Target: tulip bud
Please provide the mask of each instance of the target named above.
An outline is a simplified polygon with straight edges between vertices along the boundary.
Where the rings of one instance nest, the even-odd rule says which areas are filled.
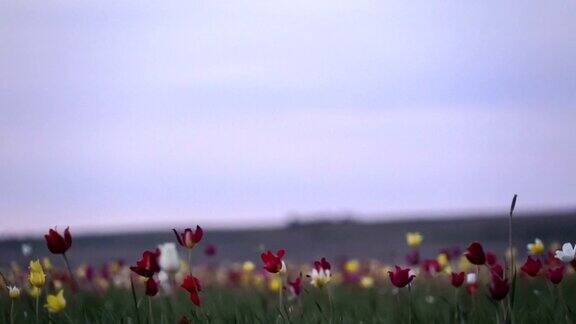
[[[8,286],[9,293],[9,297],[12,299],[19,299],[20,297],[20,290],[18,287],[12,286]]]

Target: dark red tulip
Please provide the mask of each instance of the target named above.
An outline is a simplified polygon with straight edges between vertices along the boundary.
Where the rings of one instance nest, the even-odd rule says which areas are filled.
[[[158,285],[155,280],[151,277],[146,281],[146,285],[145,294],[149,296],[155,296],[158,292]]]
[[[314,267],[317,271],[324,270],[330,270],[331,268],[331,266],[329,262],[324,257],[320,259],[322,260],[316,261],[314,261]]]
[[[389,276],[391,281],[393,285],[399,288],[405,287],[407,285],[412,281],[415,276],[416,275],[411,275],[409,274],[410,270],[409,268],[403,269],[399,266],[395,266],[395,271],[388,271]]]
[[[159,249],[154,252],[150,251],[144,251],[143,255],[141,260],[137,261],[136,266],[131,266],[130,269],[139,275],[144,277],[151,278],[154,274],[159,272],[160,268],[158,262],[158,258],[160,254]]]
[[[302,274],[301,274],[293,281],[289,281],[288,279],[288,284],[290,287],[290,289],[294,295],[295,296],[299,296],[301,292],[302,280]]]
[[[193,304],[197,305],[195,306],[200,306],[200,299],[198,294],[201,290],[201,287],[200,282],[196,277],[189,275],[185,277],[181,286],[183,288],[190,293],[190,298]]]
[[[470,244],[465,253],[466,258],[473,264],[476,265],[482,265],[486,263],[486,257],[483,249],[481,244],[477,242],[474,242]]]
[[[261,258],[264,263],[264,269],[271,273],[277,273],[281,271],[283,267],[283,263],[282,259],[285,254],[285,250],[281,249],[282,250],[278,250],[276,255],[275,255],[270,251],[261,254]]]
[[[527,260],[521,268],[522,271],[528,275],[532,277],[533,277],[537,276],[542,267],[542,262],[538,259],[534,259],[530,256],[528,256]]]
[[[510,286],[507,279],[504,279],[497,275],[493,275],[492,280],[489,286],[490,296],[491,294],[492,299],[497,300],[501,300],[505,298],[509,292]]]
[[[451,275],[451,284],[456,288],[460,287],[464,282],[465,278],[465,274],[464,272],[456,273],[452,272]]]
[[[208,256],[212,256],[216,255],[217,251],[216,246],[210,244],[205,248],[204,253]]]
[[[418,250],[413,250],[407,254],[406,257],[406,262],[410,265],[415,266],[419,264],[420,258]]]
[[[486,262],[489,266],[493,266],[494,265],[498,262],[496,254],[492,252],[489,251],[485,253],[486,258]]]
[[[473,284],[468,284],[466,287],[467,292],[471,295],[475,294],[478,290],[479,288],[477,283],[471,283]]]
[[[60,235],[56,230],[49,229],[49,233],[45,235],[47,246],[50,252],[54,254],[63,254],[71,247],[72,243],[72,239],[68,226],[64,232],[64,236]]]
[[[424,261],[422,265],[423,270],[428,274],[434,274],[440,272],[441,268],[439,263],[437,260],[433,259],[427,259],[429,260],[424,260]]]
[[[490,267],[491,274],[494,275],[495,275],[501,278],[504,278],[504,271],[503,267],[499,263],[495,263],[494,265]]]
[[[561,267],[552,268],[548,269],[548,271],[547,275],[549,279],[552,283],[557,285],[558,284],[562,281],[564,273],[564,266],[559,266]]]
[[[201,227],[197,225],[195,232],[190,228],[186,228],[183,233],[179,234],[176,229],[173,229],[178,242],[180,245],[186,248],[191,249],[195,247],[197,243],[199,243],[203,236],[203,231]]]

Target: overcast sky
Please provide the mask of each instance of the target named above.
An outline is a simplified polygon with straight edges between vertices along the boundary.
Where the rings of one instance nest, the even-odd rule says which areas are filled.
[[[340,212],[353,211],[371,218],[447,211],[506,210],[513,192],[520,195],[519,210],[576,207],[576,2],[572,1],[339,1],[195,1],[85,1],[3,0],[0,9],[0,235],[40,232],[51,226],[70,225],[79,231],[199,224],[209,227],[280,225],[290,213]]]

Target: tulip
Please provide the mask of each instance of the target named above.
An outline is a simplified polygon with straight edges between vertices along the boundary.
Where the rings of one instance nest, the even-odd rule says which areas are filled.
[[[201,227],[197,225],[195,232],[190,228],[185,229],[183,233],[179,234],[176,229],[173,229],[174,234],[175,233],[178,243],[182,246],[186,248],[191,249],[195,247],[197,243],[199,243],[203,236],[203,231]]]
[[[425,272],[429,274],[430,275],[440,272],[441,268],[439,263],[438,261],[433,259],[429,259],[424,261],[422,266]]]
[[[406,285],[410,284],[413,279],[415,276],[414,274],[410,274],[410,270],[409,268],[403,269],[400,267],[396,265],[395,267],[395,271],[388,271],[389,276],[391,283],[395,286],[399,288],[405,287]]]
[[[158,263],[159,252],[157,249],[155,252],[149,251],[143,251],[143,255],[141,260],[137,261],[136,266],[131,266],[130,269],[134,272],[143,277],[150,278],[156,273],[160,272],[160,267]]]
[[[197,305],[195,306],[200,306],[200,301],[198,293],[201,291],[201,287],[200,282],[197,278],[191,275],[187,275],[184,279],[182,285],[181,283],[181,287],[190,293],[190,298],[193,304]]]
[[[552,283],[556,285],[560,283],[562,281],[564,273],[564,266],[562,266],[558,267],[549,269],[548,270],[547,276]]]
[[[216,245],[210,244],[205,248],[204,252],[206,255],[211,257],[212,256],[216,255],[217,251]]]
[[[147,279],[145,286],[145,293],[146,295],[151,297],[156,295],[158,292],[158,285],[156,281],[151,277]]]
[[[486,264],[490,265],[488,266],[493,266],[498,262],[496,254],[492,252],[488,251],[485,255],[486,257]]]
[[[27,243],[23,243],[21,246],[21,251],[24,257],[26,257],[30,256],[33,250],[33,249],[31,245]]]
[[[40,296],[42,292],[41,288],[36,287],[32,286],[28,291],[29,296],[35,299],[39,297]]]
[[[492,280],[489,286],[489,289],[492,299],[497,300],[501,300],[505,298],[509,291],[510,287],[509,283],[508,283],[507,279],[504,279],[499,276],[493,274],[492,279]]]
[[[363,276],[360,281],[360,287],[361,287],[365,289],[369,289],[373,287],[374,285],[374,280],[372,277],[368,276]]]
[[[408,246],[413,247],[413,248],[416,247],[420,246],[423,240],[423,236],[418,232],[408,232],[406,235],[406,239]]]
[[[534,243],[531,243],[527,244],[527,249],[529,254],[534,255],[538,255],[544,252],[545,248],[544,244],[543,243],[540,239],[536,238],[534,241]]]
[[[261,254],[261,258],[264,263],[264,269],[271,273],[286,273],[286,267],[284,262],[282,259],[285,254],[285,250],[282,249],[277,251],[277,254],[275,255],[270,251]]]
[[[299,296],[301,292],[302,280],[302,276],[301,274],[293,281],[288,280],[288,284],[290,287],[290,291],[291,291],[293,296],[296,297],[298,297]]]
[[[464,282],[466,276],[464,272],[454,273],[454,271],[451,275],[451,284],[456,288],[460,287]]]
[[[61,290],[55,295],[48,295],[47,298],[47,303],[43,306],[47,308],[50,313],[57,313],[65,309],[66,305],[66,301],[64,297],[64,292],[65,291]]]
[[[158,250],[161,252],[158,258],[158,263],[161,269],[169,273],[176,273],[180,268],[180,259],[176,247],[175,243],[165,243],[158,246]]]
[[[562,250],[557,250],[555,253],[555,257],[565,263],[569,263],[574,260],[576,252],[574,248],[571,243],[566,243],[562,245]]]
[[[318,288],[322,288],[323,287],[330,282],[331,278],[331,272],[330,274],[331,265],[324,257],[320,260],[314,262],[314,267],[310,275],[312,285]]]
[[[477,275],[474,273],[468,273],[466,276],[466,282],[467,286],[466,288],[468,293],[471,295],[477,292],[478,288],[479,288],[477,282]]]
[[[249,261],[245,261],[242,265],[242,268],[245,273],[248,273],[252,272],[255,268],[255,264],[253,262]]]
[[[29,276],[29,280],[30,284],[34,287],[41,288],[45,285],[46,277],[46,276],[40,263],[39,260],[35,260],[37,261],[31,261],[29,267],[30,271]]]
[[[542,262],[538,259],[534,259],[530,256],[528,256],[526,261],[522,267],[521,268],[522,271],[528,275],[532,277],[535,277],[539,272],[542,267]]]
[[[490,267],[490,271],[492,275],[495,275],[500,277],[501,278],[505,277],[504,276],[504,271],[503,266],[497,263]]]
[[[49,233],[45,235],[47,246],[50,252],[54,254],[63,254],[71,247],[72,243],[72,238],[70,232],[69,227],[67,227],[64,232],[64,236],[60,235],[56,230],[49,229]]]
[[[449,256],[445,253],[439,253],[437,256],[436,260],[438,263],[441,269],[443,269],[448,266],[450,265],[450,260]]]
[[[406,256],[406,262],[410,265],[414,266],[418,265],[420,261],[420,257],[419,252],[418,250],[411,250]]]
[[[480,243],[476,242],[474,242],[470,244],[465,253],[467,260],[471,263],[475,265],[482,265],[486,263],[486,257],[483,249]]]
[[[9,286],[7,287],[9,294],[9,298],[13,300],[15,299],[19,299],[21,294],[21,292],[19,288],[15,286]]]

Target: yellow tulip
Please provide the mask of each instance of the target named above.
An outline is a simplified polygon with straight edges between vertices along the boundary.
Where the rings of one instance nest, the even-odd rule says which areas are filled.
[[[449,260],[447,255],[445,254],[447,253],[439,253],[437,257],[437,261],[442,269],[449,265]]]
[[[356,273],[358,272],[360,268],[360,264],[358,260],[354,259],[347,261],[344,266],[345,271],[348,273]]]
[[[423,236],[418,232],[408,232],[406,235],[406,239],[408,246],[412,247],[416,247],[420,246],[423,240]]]
[[[373,287],[374,285],[374,280],[372,277],[368,276],[365,276],[361,278],[360,282],[360,286],[365,289],[368,289]]]
[[[252,272],[255,268],[255,264],[253,262],[249,261],[245,261],[242,266],[244,272]]]
[[[64,297],[64,292],[65,291],[61,290],[55,295],[48,295],[47,298],[47,303],[43,306],[47,308],[50,313],[57,313],[63,310],[66,306],[66,301]]]
[[[282,280],[278,277],[276,276],[269,281],[269,289],[272,291],[277,291],[281,289],[282,287]]]
[[[43,267],[48,271],[50,271],[53,267],[51,261],[48,257],[44,257],[42,261]]]
[[[544,244],[543,243],[540,239],[536,238],[534,242],[535,243],[531,243],[527,244],[528,253],[532,255],[538,255],[544,252],[545,248]]]
[[[36,287],[32,287],[32,288],[28,290],[28,294],[33,298],[37,298],[41,295],[42,291],[41,288]]]
[[[30,262],[30,266],[29,281],[31,285],[35,287],[42,288],[45,284],[45,278],[46,276],[40,263],[37,259],[36,261],[32,261]]]

